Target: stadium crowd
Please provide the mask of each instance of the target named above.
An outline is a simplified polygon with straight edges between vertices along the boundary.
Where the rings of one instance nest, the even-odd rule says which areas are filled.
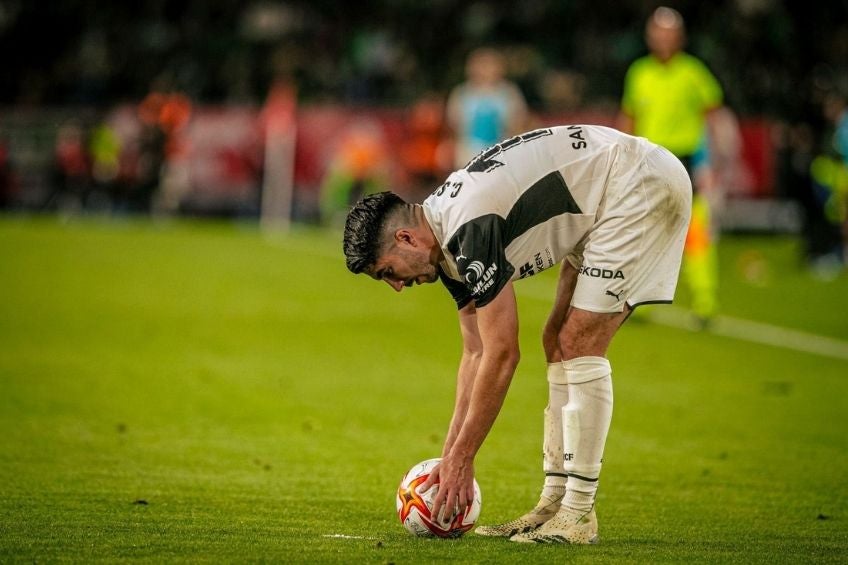
[[[0,48],[9,54],[0,71],[0,207],[50,209],[65,207],[137,211],[186,210],[197,162],[183,162],[187,152],[197,150],[197,132],[188,125],[206,120],[206,131],[225,131],[235,138],[227,146],[209,149],[216,163],[207,178],[224,178],[225,190],[195,206],[197,210],[222,209],[253,215],[258,207],[264,136],[261,112],[271,86],[283,80],[297,91],[296,216],[314,220],[333,198],[316,194],[341,180],[358,184],[394,182],[421,194],[450,167],[442,142],[451,128],[443,107],[452,89],[464,80],[466,59],[475,48],[492,45],[503,55],[506,75],[526,100],[530,126],[563,116],[611,125],[620,103],[627,66],[645,53],[644,20],[660,2],[644,0],[553,1],[500,2],[496,0],[412,2],[404,0],[203,2],[190,0],[158,0],[137,5],[81,0],[47,3],[0,0]],[[830,256],[845,216],[844,140],[848,75],[848,8],[844,2],[805,3],[775,0],[669,1],[687,20],[687,50],[704,60],[724,88],[726,106],[740,119],[761,122],[763,185],[755,196],[790,199],[798,203],[811,257]],[[248,111],[256,125],[241,113],[222,122],[222,108]],[[164,198],[162,185],[173,187]]]
[[[621,91],[621,79],[629,63],[644,52],[642,23],[658,2],[637,0],[495,2],[373,0],[354,3],[293,0],[282,2],[207,2],[164,0],[137,5],[75,0],[38,5],[18,0],[0,2],[0,47],[18,55],[5,61],[0,102],[7,105],[108,105],[124,99],[141,100],[156,80],[166,80],[200,103],[262,101],[274,76],[284,72],[296,76],[303,101],[404,105],[430,90],[445,92],[461,79],[466,53],[483,43],[496,43],[507,48],[510,75],[518,82],[532,107],[551,110],[563,105],[615,103]],[[728,92],[729,102],[740,114],[801,115],[815,85],[828,73],[845,76],[848,58],[844,3],[829,1],[810,4],[772,0],[727,0],[707,3],[687,0],[670,2],[688,21],[690,49],[708,62]],[[556,85],[559,72],[579,83],[579,96],[564,96]]]

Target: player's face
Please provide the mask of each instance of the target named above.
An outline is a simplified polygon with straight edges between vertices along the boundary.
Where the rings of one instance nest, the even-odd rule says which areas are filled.
[[[429,261],[427,252],[418,248],[409,249],[395,246],[380,257],[370,271],[370,275],[377,280],[383,280],[399,293],[406,287],[410,287],[414,284],[422,284],[435,282],[438,278],[437,270]]]

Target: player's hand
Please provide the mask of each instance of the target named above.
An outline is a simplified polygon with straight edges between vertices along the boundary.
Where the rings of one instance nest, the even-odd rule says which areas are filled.
[[[438,483],[438,492],[433,502],[431,518],[443,524],[449,524],[453,517],[463,510],[474,500],[474,489],[473,482],[474,478],[473,459],[465,459],[448,455],[433,470],[430,474],[427,481],[420,487],[419,492],[425,492]]]

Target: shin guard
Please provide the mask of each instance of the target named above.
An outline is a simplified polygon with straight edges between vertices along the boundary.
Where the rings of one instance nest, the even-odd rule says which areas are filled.
[[[610,363],[605,357],[581,357],[564,362],[567,380],[569,384],[568,403],[562,410],[564,457],[564,470],[568,477],[565,497],[563,504],[576,510],[587,511],[593,507],[602,462],[604,447],[612,415],[613,400]]]

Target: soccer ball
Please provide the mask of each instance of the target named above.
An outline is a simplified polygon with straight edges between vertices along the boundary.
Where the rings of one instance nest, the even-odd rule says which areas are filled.
[[[471,504],[454,516],[449,525],[444,526],[436,521],[431,515],[432,502],[438,491],[438,482],[425,493],[419,493],[417,489],[427,480],[432,470],[440,461],[439,457],[419,463],[411,468],[403,478],[397,491],[396,504],[398,516],[403,526],[412,534],[419,537],[429,537],[458,538],[473,527],[480,513],[482,500],[478,483],[474,480],[474,498]]]

